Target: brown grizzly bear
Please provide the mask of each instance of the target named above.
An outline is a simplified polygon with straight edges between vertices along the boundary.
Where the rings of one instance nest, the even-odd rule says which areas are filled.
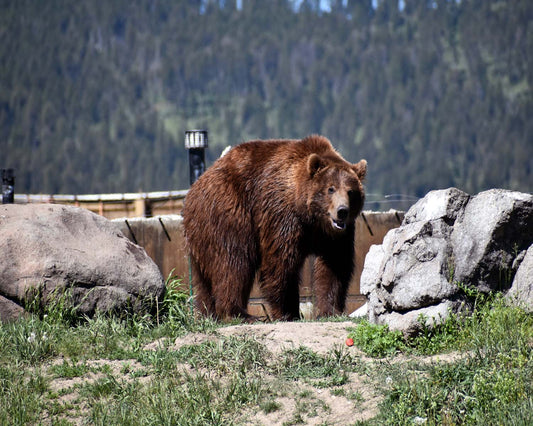
[[[318,256],[314,266],[315,294],[319,315],[339,314],[344,310],[346,294],[354,266],[354,241],[355,219],[362,209],[364,198],[363,180],[366,173],[366,160],[351,165],[339,155],[325,137],[313,135],[301,140],[280,140],[252,141],[236,146],[212,165],[192,186],[186,198],[183,212],[184,228],[191,260],[193,284],[196,290],[196,306],[202,313],[221,319],[232,317],[251,319],[246,309],[254,278],[258,278],[261,291],[268,302],[272,318],[290,320],[299,318],[299,272],[306,257],[311,254]]]

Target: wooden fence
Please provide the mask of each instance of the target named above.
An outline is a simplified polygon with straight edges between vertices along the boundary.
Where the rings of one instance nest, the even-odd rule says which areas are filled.
[[[15,203],[51,203],[71,205],[82,207],[113,220],[121,231],[133,242],[143,247],[158,266],[166,279],[171,272],[181,278],[185,288],[189,286],[189,270],[180,215],[187,190],[179,191],[117,194],[81,195],[15,195]],[[365,211],[356,220],[355,260],[356,268],[349,288],[346,309],[346,313],[351,313],[366,302],[365,296],[360,294],[360,277],[366,255],[371,245],[380,244],[388,231],[399,226],[404,218],[404,212],[392,210],[388,212],[377,212]],[[313,257],[306,260],[301,272],[300,295],[300,304],[305,317],[314,318],[313,273]],[[257,286],[254,284],[248,308],[250,313],[259,316],[268,316],[268,308]]]
[[[126,218],[113,220],[121,231],[132,241],[144,247],[148,254],[160,268],[165,277],[172,273],[182,278],[182,282],[189,284],[189,271],[182,226],[182,219],[180,215],[167,215],[150,218]],[[360,294],[360,277],[366,255],[372,244],[380,244],[388,231],[399,226],[404,216],[403,212],[391,211],[386,213],[380,212],[363,212],[356,222],[356,238],[355,242],[356,258],[356,268],[348,292],[346,312],[351,313],[366,302],[366,297]],[[314,318],[313,273],[313,256],[306,260],[301,272],[300,295],[300,306],[306,318]],[[248,309],[251,314],[259,316],[269,316],[268,308],[259,290],[258,286],[254,284]]]
[[[176,191],[170,191],[131,193],[92,194],[82,195],[43,194],[35,195],[19,195],[15,194],[15,203],[50,203],[70,205],[84,208],[110,219],[136,217],[149,217],[168,214],[179,213],[183,207],[183,203],[187,190],[178,190]]]

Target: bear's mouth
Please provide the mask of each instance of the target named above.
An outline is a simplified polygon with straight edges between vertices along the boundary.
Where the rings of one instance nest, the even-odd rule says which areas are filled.
[[[334,229],[341,230],[345,230],[346,226],[346,223],[342,220],[337,220],[332,218],[332,225]]]

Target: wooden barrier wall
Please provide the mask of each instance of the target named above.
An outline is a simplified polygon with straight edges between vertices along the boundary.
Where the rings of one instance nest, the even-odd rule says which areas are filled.
[[[148,218],[125,218],[112,220],[117,226],[131,241],[144,247],[147,253],[159,267],[165,279],[173,271],[174,275],[181,277],[188,289],[189,275],[188,262],[181,222],[181,215],[164,215]],[[356,260],[356,268],[349,288],[346,309],[346,313],[351,313],[366,302],[365,297],[360,294],[360,277],[366,255],[372,244],[381,244],[386,233],[391,229],[398,227],[403,219],[405,213],[396,211],[388,212],[363,212],[356,222],[356,238],[355,242]],[[307,318],[313,318],[313,257],[306,260],[301,272],[300,295],[300,304],[303,315]],[[248,309],[251,314],[259,316],[268,316],[268,307],[255,284],[252,291]]]
[[[105,217],[109,219],[141,217],[149,217],[172,214],[181,212],[183,207],[183,203],[187,190],[179,190],[175,191],[166,191],[143,193],[124,193],[73,195],[53,194],[41,194],[35,195],[15,194],[15,203],[25,204],[30,203],[50,203],[68,205],[84,208]]]
[[[119,229],[132,241],[142,246],[159,267],[165,279],[172,272],[183,279],[185,289],[188,289],[189,275],[188,261],[185,247],[180,215],[187,190],[143,193],[68,195],[15,195],[15,203],[54,203],[78,206],[92,211],[115,221]],[[388,231],[399,226],[404,218],[404,212],[392,210],[388,212],[363,212],[356,220],[355,260],[356,268],[349,288],[345,312],[351,313],[367,301],[360,293],[360,277],[366,255],[372,244],[380,244]],[[305,318],[313,318],[313,258],[309,257],[301,270],[300,297],[300,307]],[[248,311],[256,316],[268,316],[268,308],[258,288],[253,286]]]

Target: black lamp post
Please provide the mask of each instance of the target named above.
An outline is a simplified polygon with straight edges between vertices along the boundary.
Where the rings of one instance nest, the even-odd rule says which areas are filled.
[[[190,184],[191,185],[198,180],[205,170],[205,149],[208,145],[208,135],[206,130],[189,130],[185,132],[185,147],[189,152],[189,162]],[[193,315],[193,292],[192,275],[190,259],[189,260],[189,280],[191,311],[191,315]]]
[[[2,204],[14,204],[14,186],[15,182],[14,171],[13,169],[2,169]]]
[[[185,132],[185,147],[189,152],[189,160],[190,186],[202,175],[205,170],[205,150],[208,146],[208,132],[205,130],[189,130]]]

